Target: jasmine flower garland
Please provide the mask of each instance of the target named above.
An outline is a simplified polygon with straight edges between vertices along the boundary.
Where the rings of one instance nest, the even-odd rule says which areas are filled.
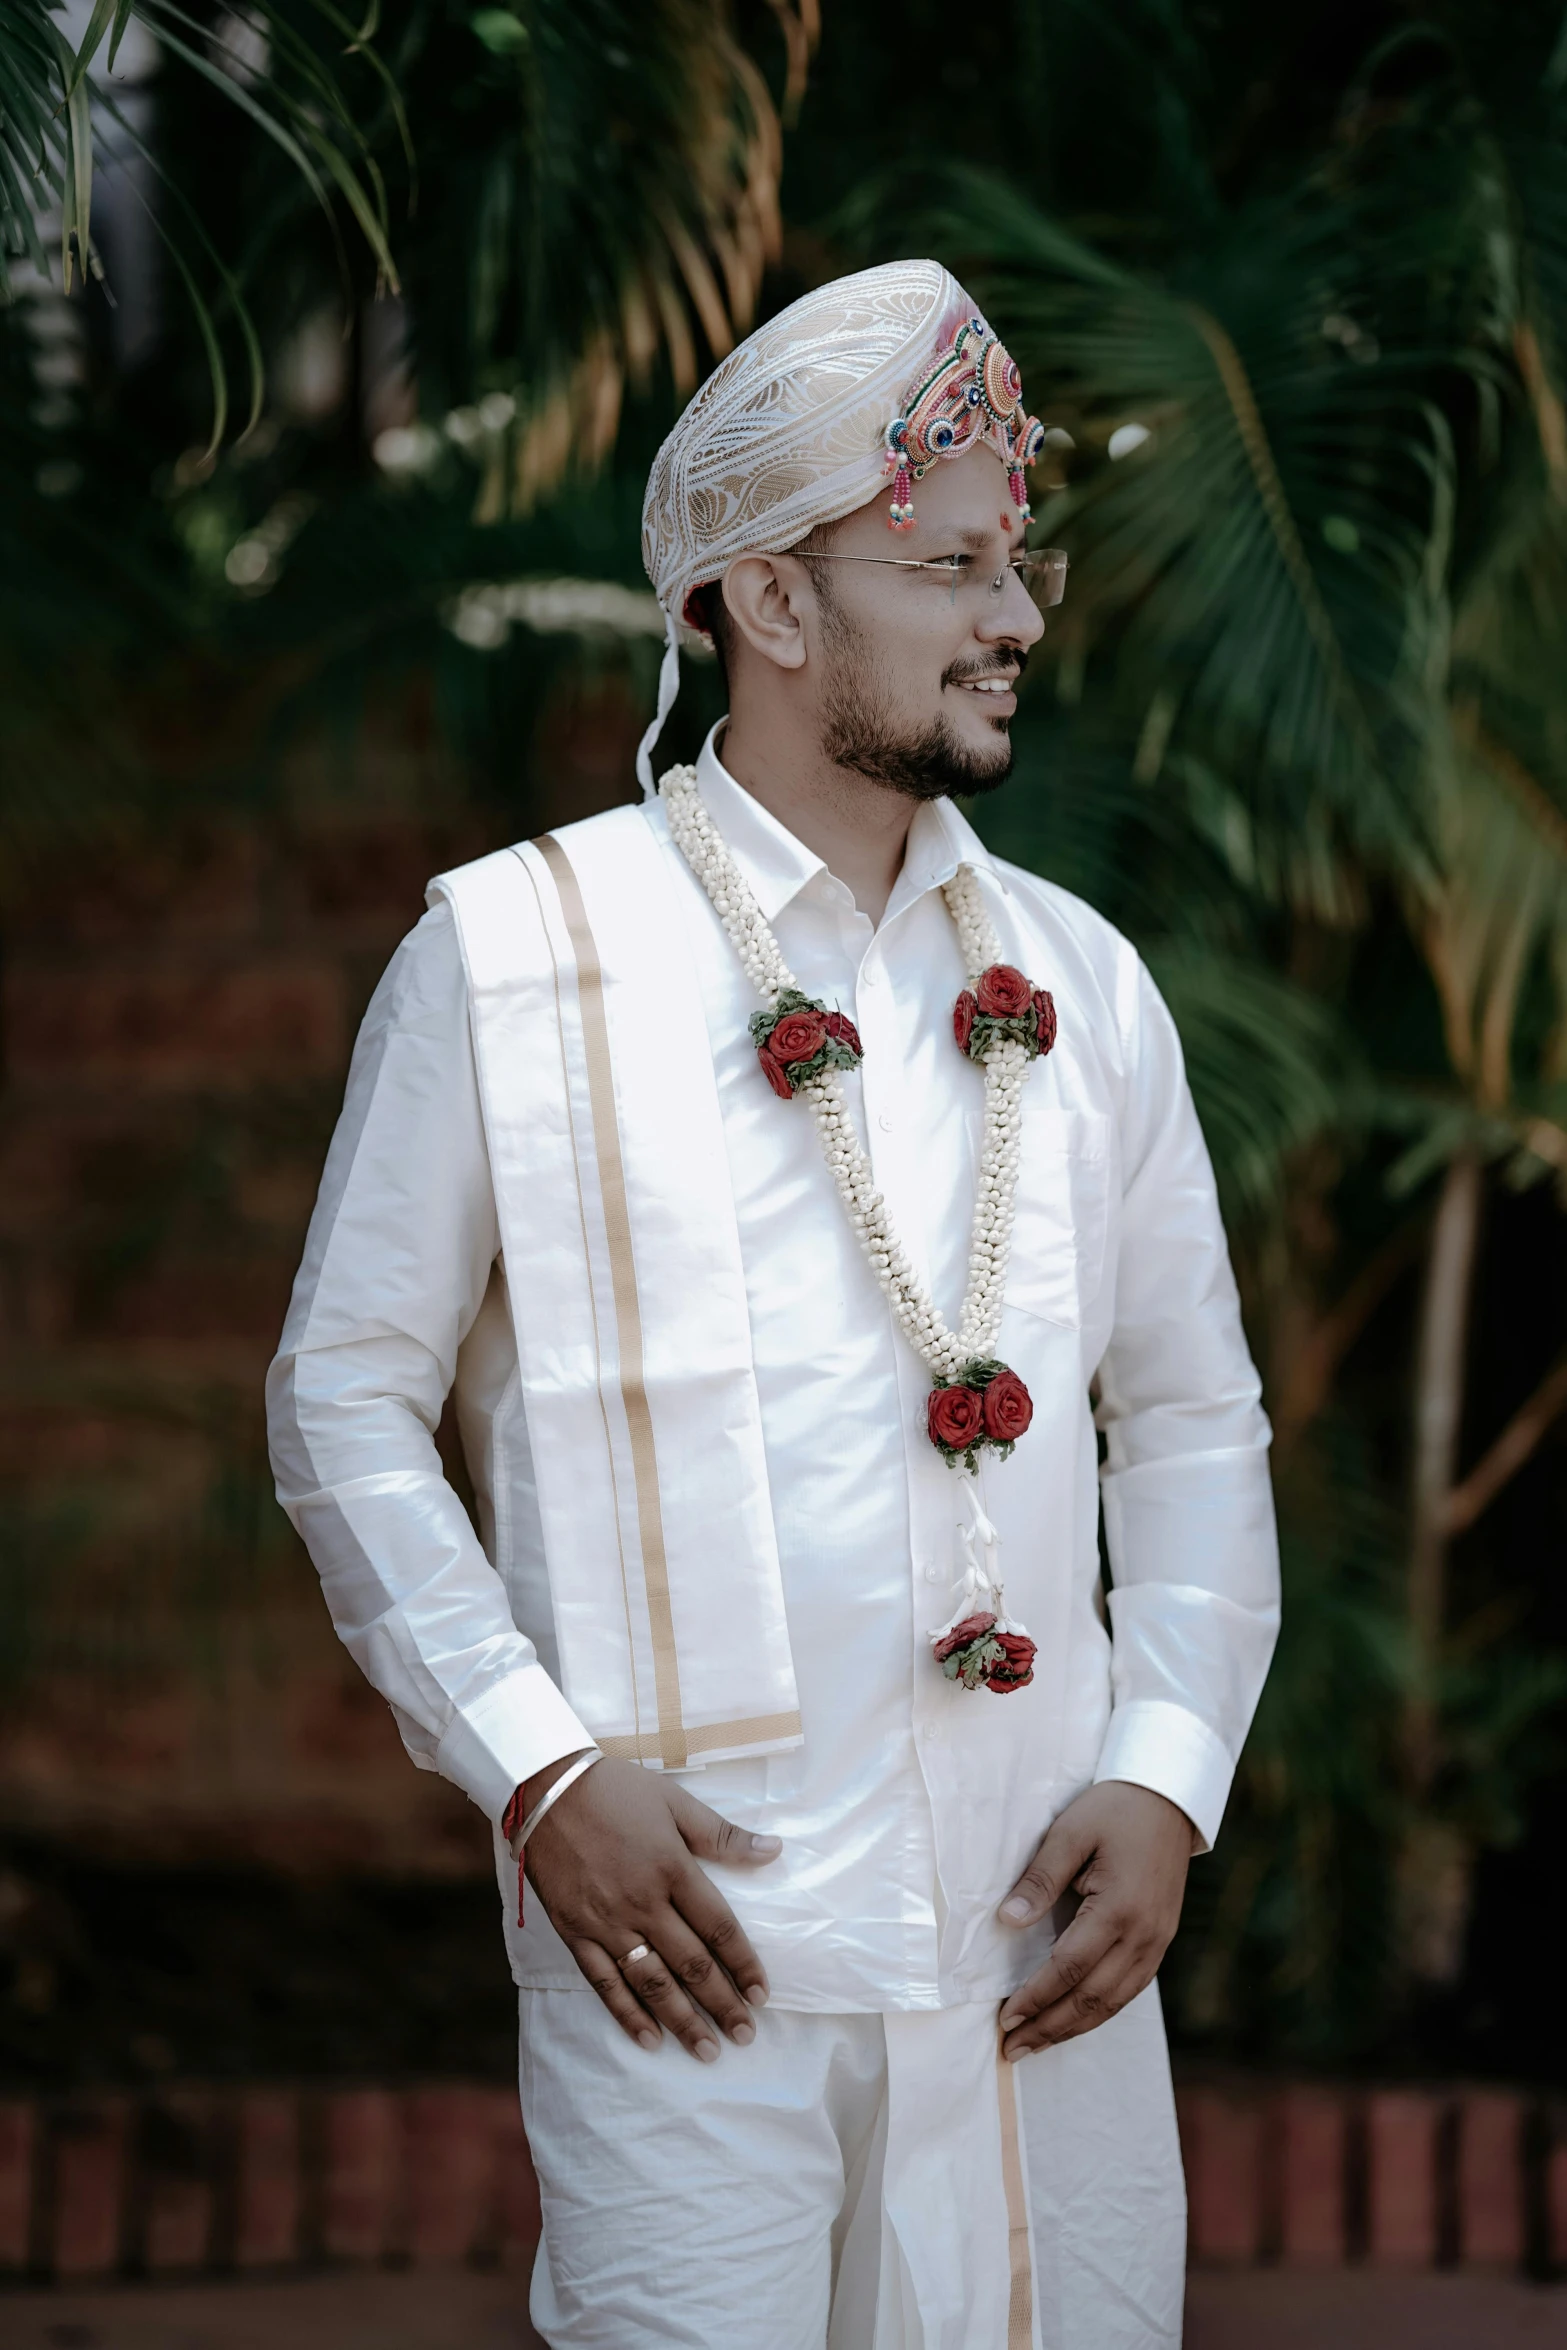
[[[765,1007],[749,1023],[766,1079],[781,1099],[803,1098],[815,1116],[821,1147],[856,1238],[905,1336],[933,1374],[926,1432],[949,1465],[977,1475],[981,1452],[1006,1457],[1031,1423],[1032,1407],[1025,1383],[996,1356],[1013,1225],[1020,1152],[1022,1085],[1030,1062],[1055,1044],[1056,1019],[1052,998],[1003,961],[972,867],[965,865],[942,888],[973,980],[954,1006],[954,1040],[985,1072],[984,1120],[965,1296],[956,1331],[941,1316],[897,1237],[848,1110],[842,1079],[864,1056],[854,1024],[801,991],[697,788],[695,769],[679,766],[664,775],[660,792],[672,836],[708,897]],[[967,1653],[956,1673],[966,1687],[1019,1688],[1031,1677],[1032,1642],[1004,1616],[999,1583],[969,1552],[969,1616],[985,1615],[983,1631],[958,1645]],[[954,1653],[951,1624],[930,1636],[946,1669]],[[994,1639],[1005,1631],[1017,1648],[993,1656]],[[981,1515],[990,1552],[995,1535]]]

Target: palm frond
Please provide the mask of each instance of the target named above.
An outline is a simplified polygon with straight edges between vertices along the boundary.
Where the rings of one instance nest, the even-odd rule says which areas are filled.
[[[219,328],[231,313],[246,346],[252,424],[259,412],[261,381],[255,328],[234,273],[223,265],[200,218],[167,173],[156,150],[134,133],[109,84],[95,88],[90,72],[107,37],[109,67],[133,14],[162,48],[276,144],[321,210],[332,218],[334,195],[353,216],[385,284],[396,287],[385,194],[366,133],[333,66],[299,32],[278,0],[247,0],[244,16],[266,43],[270,71],[253,87],[215,52],[211,28],[172,0],[96,0],[79,49],[71,49],[44,0],[0,0],[0,300],[12,290],[5,263],[26,256],[41,276],[49,273],[39,234],[39,218],[55,205],[60,211],[60,283],[67,294],[99,269],[90,231],[96,151],[93,113],[102,107],[186,216],[186,233],[217,268],[224,298],[216,312],[202,289],[182,240],[151,215],[187,294],[212,377],[213,443],[221,439],[230,402]],[[362,37],[349,42],[355,59],[370,61],[378,95],[387,102],[386,70]],[[318,16],[338,34],[351,30],[326,0],[315,0]],[[393,91],[388,102],[399,123],[402,109]]]
[[[1204,841],[1180,798],[1138,781],[1125,744],[1094,738],[1065,712],[1041,713],[1036,693],[1018,723],[1016,771],[1006,790],[972,810],[989,845],[1087,899],[1127,931],[1145,957],[1180,1029],[1191,1084],[1228,1214],[1251,1219],[1278,1210],[1292,1155],[1328,1133],[1348,1134],[1361,1124],[1370,1099],[1362,1054],[1337,1009],[1280,974],[1244,884],[1238,887],[1231,858]]]
[[[1279,1206],[1292,1154],[1326,1134],[1350,1130],[1365,1113],[1365,1075],[1354,1039],[1330,1006],[1257,961],[1189,945],[1149,949],[1148,963],[1179,1029],[1191,1088],[1227,1209],[1252,1214]]]
[[[1358,237],[1353,205],[1316,190],[1238,221],[1170,284],[1119,269],[984,180],[968,177],[947,219],[946,247],[962,257],[1019,350],[1032,394],[1079,445],[1076,479],[1044,500],[1041,528],[1073,549],[1073,627],[1115,647],[1125,695],[1148,711],[1161,702],[1163,739],[1240,778],[1260,853],[1255,878],[1325,915],[1343,914],[1333,895],[1333,840],[1382,863],[1417,864],[1426,852],[1417,785],[1422,685],[1447,619],[1440,591],[1450,524],[1452,452],[1444,424],[1401,354],[1355,323],[1387,306]],[[1111,437],[1131,426],[1129,454]]]
[[[11,265],[24,257],[40,275],[46,275],[50,265],[39,234],[39,215],[52,199],[63,199],[67,159],[65,130],[61,118],[70,72],[62,72],[61,40],[46,0],[0,0],[0,300],[9,300],[12,290]]]
[[[634,12],[602,0],[522,0],[465,18],[418,15],[393,54],[408,100],[424,195],[402,242],[422,394],[436,412],[500,391],[518,403],[500,509],[523,510],[552,488],[569,462],[598,463],[613,443],[626,388],[644,386],[661,351],[682,397],[702,373],[696,332],[715,358],[751,323],[765,267],[779,250],[780,121],[763,74],[734,34],[727,0],[656,0]],[[807,0],[773,0],[797,83],[816,33],[816,10]]]

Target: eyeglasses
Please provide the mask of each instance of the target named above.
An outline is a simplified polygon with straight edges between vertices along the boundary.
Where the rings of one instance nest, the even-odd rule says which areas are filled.
[[[935,559],[892,558],[850,554],[814,553],[802,558],[807,561],[852,561],[939,575],[949,580],[954,602],[959,588],[972,576],[976,583],[982,580],[987,603],[999,602],[1010,574],[1018,579],[1039,609],[1046,610],[1059,605],[1063,600],[1069,557],[1059,548],[1028,550],[1004,563],[993,576],[984,577],[972,555],[956,555]]]

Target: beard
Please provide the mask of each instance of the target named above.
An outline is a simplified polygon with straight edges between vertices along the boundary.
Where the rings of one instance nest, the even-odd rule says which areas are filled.
[[[981,794],[1000,787],[1011,773],[1014,754],[1006,719],[992,720],[993,746],[968,745],[943,715],[916,729],[898,721],[894,695],[880,676],[863,639],[840,620],[834,636],[832,664],[823,699],[822,751],[835,765],[920,802]],[[974,662],[957,662],[943,675],[942,687],[984,675],[1021,674],[1028,654],[1019,646],[1006,671]]]

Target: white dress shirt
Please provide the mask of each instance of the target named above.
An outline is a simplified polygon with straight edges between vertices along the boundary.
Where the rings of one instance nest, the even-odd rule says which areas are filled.
[[[1003,1698],[949,1684],[932,1662],[926,1633],[948,1616],[958,1563],[956,1478],[922,1433],[928,1375],[900,1337],[843,1216],[809,1116],[771,1095],[745,1027],[756,1000],[705,901],[692,904],[745,1276],[767,1466],[804,1735],[798,1750],[682,1773],[692,1792],[732,1819],[782,1836],[782,1858],[762,1869],[712,1871],[764,1957],[778,2003],[817,2012],[936,2007],[1003,1996],[1039,1960],[1049,1926],[1018,1935],[994,1911],[1056,1812],[1093,1779],[1129,1779],[1167,1795],[1212,1842],[1277,1631],[1277,1565],[1262,1416],[1203,1146],[1170,1018],[1130,945],[1079,900],[991,857],[950,802],[919,807],[891,901],[874,926],[824,864],[728,775],[710,739],[698,767],[702,794],[803,989],[855,1019],[867,1057],[847,1087],[897,1230],[954,1325],[966,1273],[983,1078],[953,1047],[950,1008],[966,974],[940,886],[965,861],[997,877],[1031,942],[1030,979],[1056,992],[1061,1035],[1030,1075],[1022,1142],[1047,1179],[1023,1187],[1000,1351],[1029,1384],[1036,1421],[1011,1458],[984,1470],[984,1505],[1002,1531],[1008,1609],[1042,1644],[1033,1686]],[[367,1016],[269,1395],[280,1496],[316,1553],[340,1635],[393,1706],[413,1758],[462,1784],[495,1822],[522,1777],[590,1741],[553,1680],[547,1577],[529,1515],[531,1484],[463,976],[451,907],[438,904],[403,945]],[[365,1479],[382,1498],[347,1580],[329,1573],[312,1527]],[[433,1428],[454,1378],[483,1545],[446,1487],[432,1488]],[[582,1987],[571,1960],[532,1900],[527,1929],[507,1932],[520,1983]],[[1105,1458],[1099,1471],[1088,1387],[1097,1377]],[[1100,1592],[1099,1484],[1113,1588]]]

